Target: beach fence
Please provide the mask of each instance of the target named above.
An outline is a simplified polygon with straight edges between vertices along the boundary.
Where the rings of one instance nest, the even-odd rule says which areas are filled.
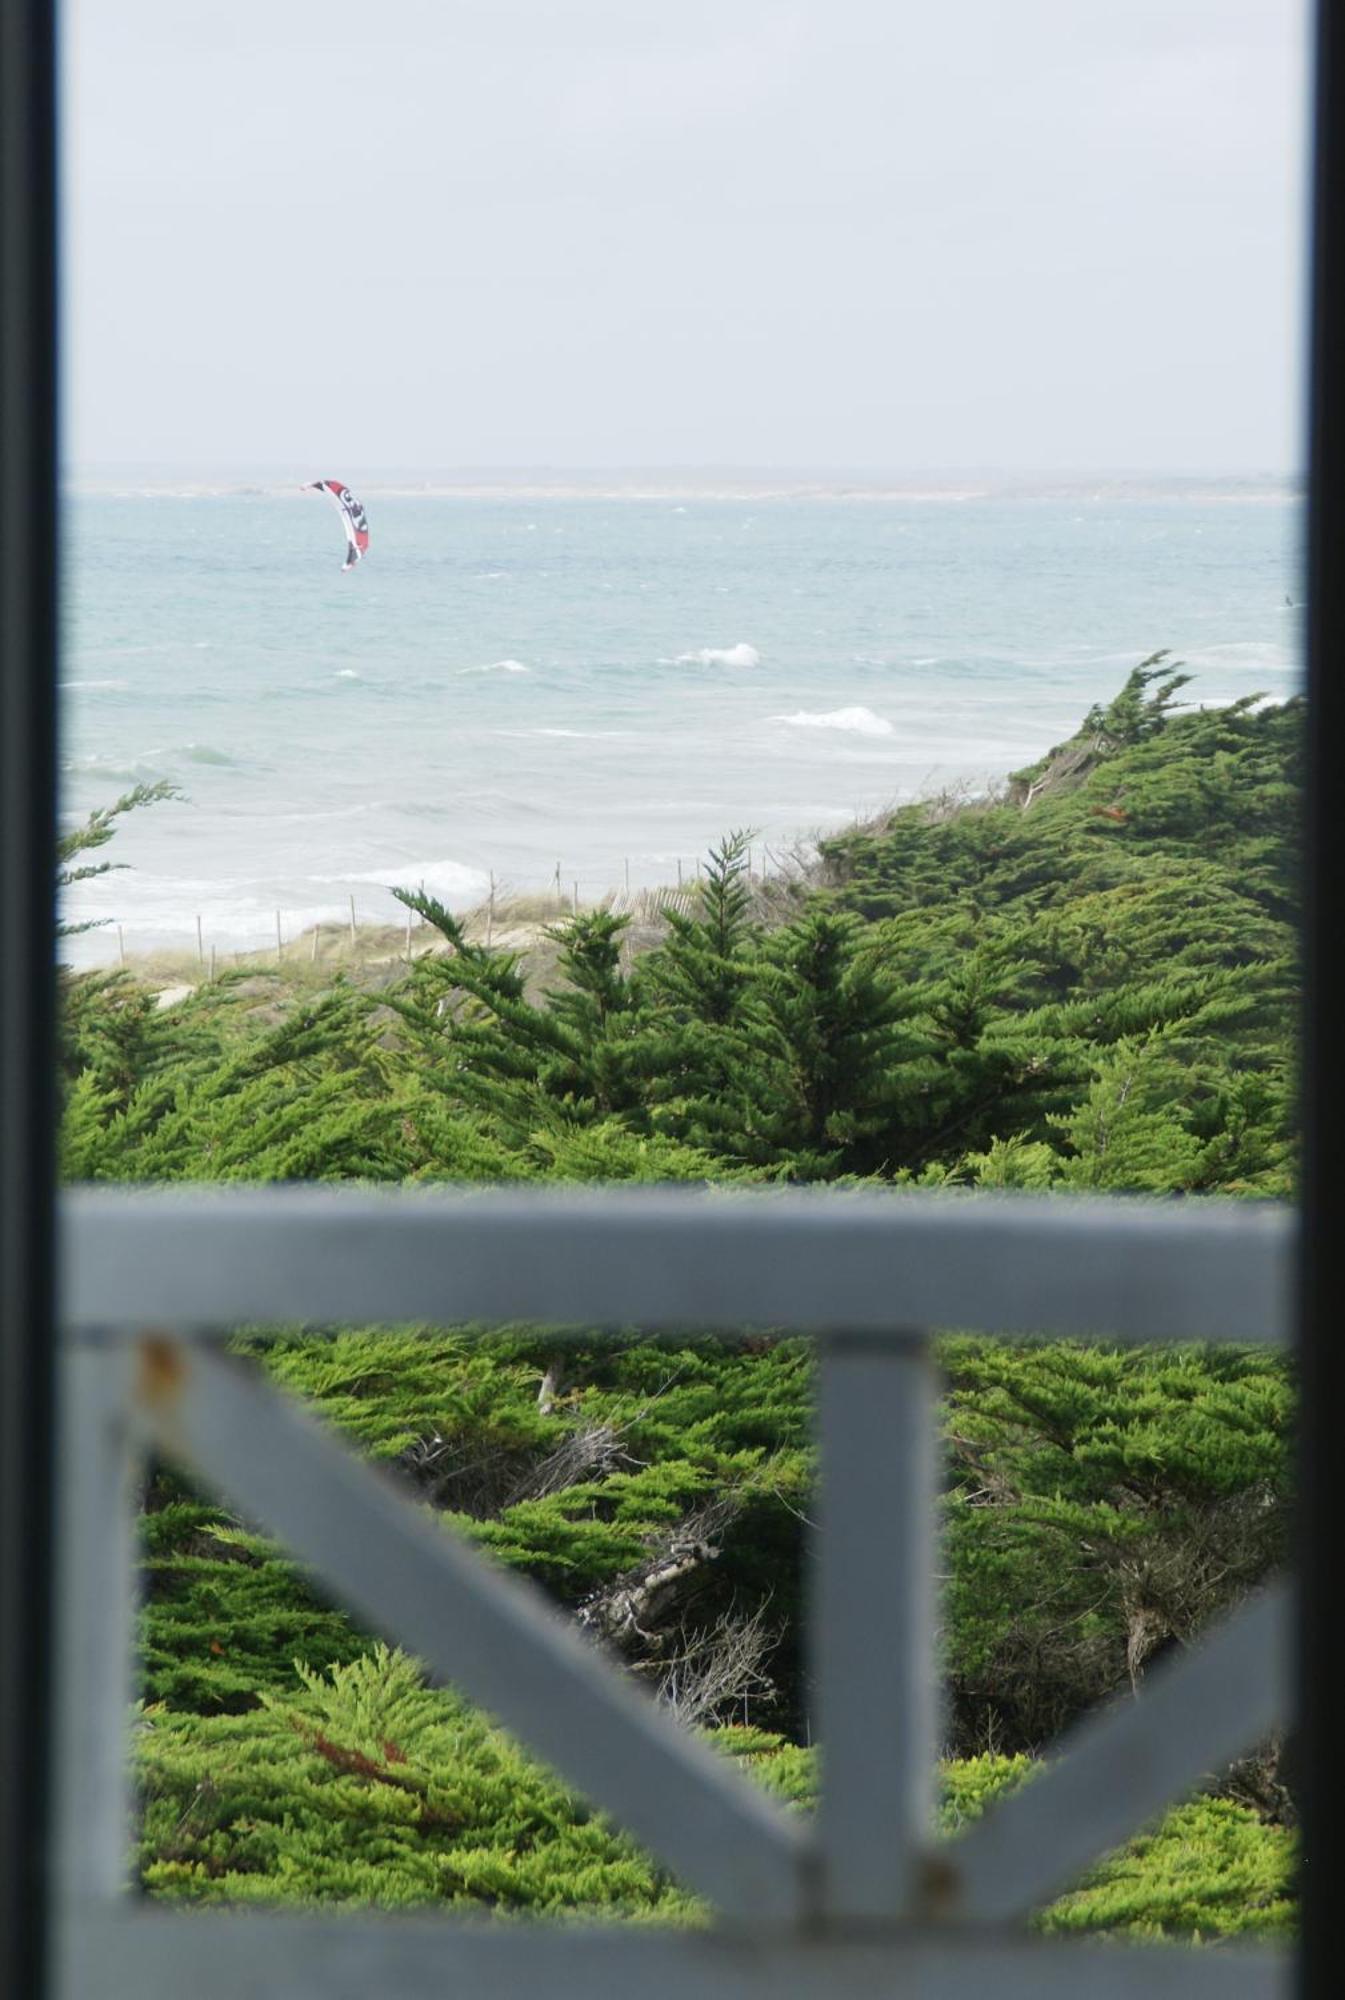
[[[344,911],[315,919],[311,911],[275,909],[269,935],[243,941],[205,908],[194,914],[188,944],[173,948],[161,933],[119,922],[100,935],[115,938],[117,965],[153,963],[189,985],[245,968],[263,970],[268,966],[327,965],[413,958],[419,950],[435,948],[433,928],[414,910],[362,902],[348,891]],[[557,862],[547,877],[529,881],[488,872],[486,892],[477,905],[459,913],[469,936],[487,946],[523,947],[549,925],[600,908],[627,919],[638,929],[657,929],[669,913],[693,915],[705,877],[703,860],[674,856],[666,882],[632,884],[632,863],[625,855],[601,880],[586,880]],[[784,856],[762,843],[747,849],[746,880],[766,897],[801,881],[806,867],[796,850]]]

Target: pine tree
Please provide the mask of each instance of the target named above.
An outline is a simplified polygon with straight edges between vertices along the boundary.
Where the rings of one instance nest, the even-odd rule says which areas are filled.
[[[150,784],[139,784],[108,807],[95,809],[83,823],[58,836],[56,882],[57,894],[79,882],[96,877],[126,865],[105,860],[97,863],[75,865],[81,855],[101,848],[109,842],[117,830],[117,822],[127,814],[150,804],[180,798],[181,791],[166,780]],[[107,919],[93,919],[77,924],[58,920],[57,937],[74,935],[102,925]]]
[[[778,1078],[757,976],[759,934],[752,920],[746,858],[750,834],[742,830],[728,835],[707,857],[704,876],[696,885],[694,914],[666,909],[667,937],[647,955],[641,972],[646,1015],[639,1061],[648,1083],[649,1114],[655,1129],[734,1162],[763,1164],[772,1154],[769,1131]]]
[[[787,1093],[776,1114],[770,1134],[778,1159],[801,1179],[877,1172],[903,1150],[929,1064],[930,1036],[915,1020],[920,999],[889,973],[880,953],[868,948],[863,925],[850,915],[815,911],[782,928],[763,948],[763,1020],[782,1058]]]

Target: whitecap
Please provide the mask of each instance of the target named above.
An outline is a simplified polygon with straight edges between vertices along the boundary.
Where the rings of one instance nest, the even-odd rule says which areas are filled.
[[[562,727],[539,727],[519,733],[525,736],[582,740],[632,739],[637,734],[633,731],[615,729],[583,730]],[[516,732],[499,732],[503,734],[512,734]]]
[[[68,776],[90,776],[115,782],[132,784],[142,782],[155,774],[155,768],[143,762],[137,762],[132,765],[120,764],[97,753],[62,759],[60,767],[62,774]]]
[[[677,656],[674,663],[680,665],[718,665],[747,668],[754,667],[760,664],[761,655],[755,647],[745,642],[740,642],[728,648],[704,648]]]
[[[1276,641],[1241,640],[1212,643],[1203,647],[1183,648],[1180,661],[1174,662],[1194,671],[1218,671],[1222,669],[1250,667],[1255,671],[1285,672],[1298,670],[1301,662],[1298,648]]]
[[[65,680],[60,683],[61,691],[126,691],[130,685],[125,679],[89,679],[87,680]]]
[[[358,680],[360,677],[356,669],[336,669],[333,677],[337,678],[351,680]]]
[[[478,675],[495,673],[526,674],[531,671],[527,665],[513,658],[508,658],[484,664],[466,667],[458,670],[459,675]]]
[[[800,711],[769,717],[771,721],[798,727],[826,728],[871,736],[887,736],[893,733],[892,724],[864,706],[847,706],[832,711],[820,712]]]
[[[442,898],[476,897],[488,891],[489,877],[487,873],[451,859],[412,863],[403,866],[359,871],[338,877],[315,877],[320,881],[346,881],[370,884],[389,889],[396,887],[418,889],[423,884],[427,892]]]

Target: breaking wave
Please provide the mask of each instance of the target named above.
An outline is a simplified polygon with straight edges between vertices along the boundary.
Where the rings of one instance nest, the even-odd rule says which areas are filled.
[[[728,648],[703,648],[676,656],[674,664],[685,665],[725,666],[744,668],[754,667],[760,664],[761,656],[757,648],[743,641]]]
[[[489,877],[486,872],[449,859],[358,871],[339,876],[313,878],[319,880],[365,883],[385,888],[425,889],[444,900],[465,896],[476,897],[488,891]]]
[[[516,733],[530,737],[557,738],[591,741],[602,740],[633,740],[638,732],[621,729],[606,729],[586,730],[558,727],[540,727]],[[504,731],[500,734],[512,734],[517,732]]]
[[[893,735],[893,725],[865,706],[847,706],[830,711],[814,712],[800,710],[793,713],[771,716],[771,721],[797,727],[824,728],[877,737]]]
[[[113,759],[97,752],[62,759],[61,770],[69,775],[104,777],[120,782],[143,782],[169,775],[183,763],[219,769],[246,771],[269,768],[207,744],[189,743],[151,748],[126,759]]]

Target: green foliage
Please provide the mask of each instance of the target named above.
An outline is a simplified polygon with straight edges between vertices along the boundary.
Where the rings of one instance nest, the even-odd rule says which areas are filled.
[[[1057,1901],[1038,1921],[1038,1928],[1055,1933],[1098,1931],[1148,1940],[1181,1939],[1196,1942],[1234,1936],[1284,1938],[1296,1930],[1295,1882],[1297,1850],[1295,1837],[1285,1826],[1263,1824],[1254,1813],[1228,1799],[1201,1798],[1172,1811],[1158,1827],[1094,1870],[1079,1888]]]
[[[117,822],[127,814],[148,805],[181,797],[180,790],[166,780],[150,784],[139,784],[111,805],[92,812],[84,822],[60,835],[56,847],[56,888],[58,894],[78,882],[98,876],[125,865],[104,860],[96,863],[81,863],[78,857],[105,847],[117,830]],[[107,920],[98,919],[76,924],[58,921],[57,936],[69,936],[97,927]]]
[[[1280,1360],[1269,1353],[1221,1346],[1124,1349],[1075,1343],[1011,1344],[962,1337],[941,1343],[949,1387],[945,1407],[947,1465],[945,1652],[956,1740],[1036,1748],[1117,1687],[1136,1682],[1150,1663],[1193,1639],[1214,1614],[1251,1587],[1285,1556],[1293,1397]]]
[[[264,1693],[293,1689],[295,1658],[347,1663],[361,1656],[368,1642],[342,1613],[319,1600],[272,1542],[239,1529],[169,1473],[157,1473],[142,1520],[142,1570],[145,1598],[141,1616],[141,1669],[143,1690],[151,1700],[208,1716],[255,1708]]]
[[[560,956],[551,986],[532,996],[518,955],[469,941],[459,921],[429,898],[401,894],[452,949],[419,957],[401,983],[374,1001],[347,990],[294,1001],[289,1018],[240,1038],[227,983],[163,1013],[125,979],[97,974],[72,983],[67,1002],[68,1172],[83,1178],[851,1179],[1284,1194],[1291,1185],[1296,881],[1294,830],[1301,729],[1299,703],[1170,713],[1184,677],[1154,659],[1136,670],[1114,703],[1014,783],[1002,802],[910,809],[826,845],[826,889],[773,931],[753,919],[744,834],[731,835],[711,854],[691,912],[669,910],[662,942],[633,957],[625,919],[597,910],[553,929]],[[1028,1183],[996,1183],[1001,1171],[1029,1172]]]
[[[137,1720],[136,1763],[144,1806],[138,1881],[149,1896],[200,1903],[487,1908],[499,1913],[700,1923],[710,1914],[644,1854],[450,1691],[429,1689],[406,1657],[380,1647],[323,1675],[301,1669],[297,1690],[244,1717],[197,1718],[148,1707]],[[1156,1938],[1283,1932],[1291,1921],[1292,1838],[1231,1801],[1199,1799],[1170,1813],[1157,1828],[1102,1864],[1037,1920],[1049,1931],[1119,1930]],[[796,1808],[809,1809],[815,1795],[815,1754],[760,1731],[729,1726],[711,1738],[738,1766]],[[965,1825],[1032,1776],[1028,1759],[983,1756],[943,1767],[940,1818],[948,1832]]]
[[[280,1387],[299,1395],[368,1454],[392,1465],[447,1523],[582,1614],[655,1573],[672,1548],[684,1551],[675,1587],[653,1597],[621,1644],[634,1668],[657,1683],[668,1654],[719,1620],[762,1616],[780,1636],[750,1703],[759,1720],[802,1733],[807,1702],[798,1620],[805,1520],[812,1506],[811,1355],[807,1342],[701,1343],[680,1349],[626,1340],[562,1347],[523,1327],[481,1336],[407,1330],[259,1337],[249,1342]],[[1007,1344],[961,1337],[941,1343],[946,1398],[945,1663],[953,1747],[1035,1748],[1199,1629],[1282,1559],[1286,1529],[1292,1396],[1281,1362],[1259,1351],[1223,1348],[1123,1349],[1069,1343]],[[173,1483],[149,1517],[152,1559],[145,1646],[151,1693],[174,1704],[233,1707],[242,1680],[283,1690],[296,1654],[312,1665],[352,1656],[357,1638],[300,1585],[287,1592],[282,1552],[260,1541],[218,1543],[225,1517],[185,1502]]]
[[[1179,708],[1187,678],[1155,655],[1078,732],[989,801],[913,806],[827,844],[822,885],[771,929],[755,916],[742,833],[715,849],[690,910],[669,911],[661,940],[637,954],[624,919],[595,911],[554,928],[555,976],[538,992],[517,955],[481,946],[432,900],[403,896],[446,941],[384,993],[281,994],[261,1017],[227,979],[165,1011],[123,974],[65,977],[63,1150],[69,1178],[121,1180],[830,1182],[1265,1197],[1292,1193],[1300,705]],[[768,1337],[677,1345],[577,1331],[563,1344],[529,1329],[277,1331],[234,1343],[407,1485],[433,1517],[540,1584],[678,1713],[702,1713],[728,1755],[802,1809],[814,1793],[799,1590],[813,1486],[810,1349]],[[144,1879],[153,1894],[273,1901],[441,1902],[691,1919],[692,1901],[451,1695],[431,1692],[315,1591],[280,1550],[158,1467],[144,1509]],[[1221,1347],[1144,1350],[945,1338],[944,1657],[951,1750],[942,1811],[953,1826],[1026,1777],[1058,1731],[1192,1638],[1282,1559],[1289,1492],[1290,1379],[1280,1359]],[[1228,1796],[1191,1802],[1052,1908],[1045,1925],[1176,1936],[1284,1926],[1291,1837]],[[83,832],[99,847],[132,797]],[[682,1711],[688,1674],[711,1691]]]
[[[647,1603],[631,1663],[651,1675],[697,1631],[760,1610],[792,1629],[755,1704],[765,1714],[796,1703],[799,1531],[812,1471],[809,1449],[811,1358],[805,1342],[764,1344],[746,1367],[738,1345],[708,1341],[681,1350],[621,1340],[563,1349],[527,1328],[481,1335],[410,1330],[341,1333],[329,1339],[282,1333],[235,1343],[256,1352],[280,1388],[299,1395],[369,1456],[390,1465],[446,1523],[542,1584],[561,1602],[590,1610],[658,1568],[672,1543],[682,1543],[676,1591]],[[142,1640],[148,1691],[156,1700],[208,1710],[236,1707],[247,1686],[278,1691],[290,1686],[295,1656],[312,1665],[353,1657],[360,1643],[351,1627],[311,1596],[273,1544],[233,1532],[224,1514],[194,1497],[175,1475],[159,1472],[145,1524],[149,1582]],[[551,1370],[552,1406],[540,1408],[539,1391]]]
[[[283,1698],[268,1693],[255,1714],[204,1720],[149,1708],[137,1730],[137,1758],[144,1801],[140,1881],[150,1895],[203,1902],[361,1905],[391,1908],[448,1904],[551,1915],[575,1909],[612,1916],[687,1917],[695,1908],[634,1847],[452,1694],[426,1688],[412,1662],[380,1646],[325,1676],[299,1668],[299,1690]]]
[[[145,1021],[138,1077],[112,1076],[95,1055],[75,1080],[74,1117],[65,1134],[67,1171],[83,1179],[192,1180],[402,1179],[419,1164],[417,1150],[407,1140],[390,1087],[376,1029],[358,996],[339,989],[240,1045],[231,1046],[219,1022],[223,1002],[208,992],[192,1005]],[[121,1009],[125,989],[111,991],[102,1018]],[[178,1058],[170,1063],[160,1052],[171,1037]]]

